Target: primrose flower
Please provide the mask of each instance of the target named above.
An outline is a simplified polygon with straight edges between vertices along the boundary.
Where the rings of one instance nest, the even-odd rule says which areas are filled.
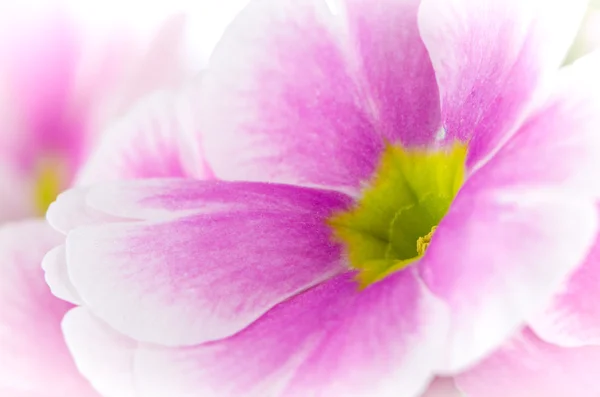
[[[572,282],[596,241],[600,155],[600,86],[592,77],[600,65],[600,56],[590,56],[565,69],[558,71],[585,9],[585,1],[405,0],[303,0],[253,0],[230,26],[211,57],[209,68],[192,88],[190,123],[176,123],[178,139],[131,129],[129,139],[109,140],[86,171],[89,185],[63,193],[47,212],[50,224],[67,235],[65,243],[49,252],[42,263],[54,294],[77,305],[63,320],[64,335],[80,371],[104,394],[124,396],[420,396],[435,375],[464,373],[495,389],[495,378],[510,379],[515,369],[500,365],[500,372],[485,364],[503,362],[500,347],[520,330],[527,337],[548,319],[555,293]],[[136,176],[147,170],[139,155],[165,153],[161,170],[179,170],[179,178],[111,182],[101,171],[102,156],[123,156],[123,164],[137,164]],[[538,376],[500,387],[526,389],[531,396],[561,380],[563,387],[589,374],[600,358],[592,350],[581,370],[549,381]],[[488,397],[487,390],[463,388],[460,375],[454,380],[470,396]],[[562,359],[541,349],[534,363]],[[509,354],[524,355],[513,347]],[[528,343],[516,344],[526,352]]]
[[[183,53],[183,16],[173,11],[142,33],[133,26],[119,23],[96,13],[96,22],[93,26],[61,2],[48,2],[31,4],[2,4],[0,53],[2,61],[0,67],[0,221],[15,220],[30,216],[42,216],[57,194],[73,184],[79,169],[89,153],[97,137],[108,121],[119,115],[135,99],[159,87],[180,82],[192,66]]]

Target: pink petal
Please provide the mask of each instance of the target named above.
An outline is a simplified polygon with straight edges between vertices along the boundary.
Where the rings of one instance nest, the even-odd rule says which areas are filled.
[[[68,269],[66,265],[66,251],[64,245],[60,245],[47,252],[42,262],[42,267],[45,273],[45,280],[53,295],[63,300],[74,304],[75,305],[81,305],[83,303],[75,287],[73,286],[68,273]]]
[[[600,384],[598,380],[598,366],[600,362],[600,347],[562,348],[543,342],[530,329],[525,329],[502,348],[474,368],[458,376],[456,381],[460,388],[470,397],[530,397],[535,396],[554,397],[577,396],[595,396],[600,395]]]
[[[396,274],[360,292],[351,274],[341,275],[277,306],[243,331],[227,339],[203,345],[185,348],[163,348],[141,347],[136,355],[135,364],[136,379],[140,392],[147,397],[203,395],[207,397],[262,396],[365,396],[392,397],[416,396],[426,388],[438,354],[447,319],[444,308],[424,290],[412,271]]]
[[[46,215],[48,222],[53,228],[66,235],[72,228],[99,223],[129,220],[132,218],[111,216],[105,213],[88,206],[86,202],[86,198],[89,194],[90,188],[86,187],[77,187],[66,191],[60,194],[55,202],[50,205]]]
[[[13,221],[23,219],[36,213],[35,204],[33,198],[33,189],[30,182],[25,176],[22,171],[15,169],[14,164],[0,164],[0,224],[7,221]]]
[[[416,21],[418,0],[383,0],[375,3],[365,0],[334,1],[314,0],[299,2],[291,0],[265,0],[252,2],[231,25],[213,54],[202,87],[202,101],[199,111],[206,128],[202,132],[208,160],[219,178],[237,180],[270,181],[330,187],[357,194],[362,180],[370,177],[377,163],[384,139],[418,145],[432,142],[439,127],[439,108],[437,87],[429,59],[419,36]]]
[[[529,321],[531,328],[543,339],[548,342],[563,346],[574,346],[596,345],[600,344],[600,289],[600,236],[597,235],[595,245],[585,261],[565,284],[561,292],[554,296],[552,303],[544,312]]]
[[[0,388],[3,396],[57,397],[70,396],[97,396],[82,376],[77,372],[63,339],[60,327],[60,323],[64,314],[72,305],[53,297],[44,281],[44,275],[39,265],[45,252],[60,242],[61,236],[55,232],[42,221],[29,221],[4,226],[0,231],[0,321]]]
[[[193,149],[199,148],[199,144],[192,139],[195,123],[189,98],[182,93],[159,92],[143,99],[125,117],[104,133],[100,143],[79,176],[78,183],[83,185],[122,179],[139,179],[165,177],[193,177],[205,179],[210,177],[211,171],[203,166],[202,155]]]
[[[137,343],[125,337],[120,335],[90,314],[85,308],[79,307],[71,310],[65,315],[62,325],[66,341],[71,351],[80,372],[87,377],[95,388],[105,396],[124,397],[138,397],[139,395],[136,391],[132,372],[135,351],[137,347]],[[166,394],[164,396],[183,397],[171,394]]]
[[[445,377],[438,377],[433,380],[430,384],[427,390],[421,397],[463,397],[463,394],[458,390],[456,386],[453,378]]]
[[[486,165],[490,171],[485,173],[486,184],[497,186],[522,186],[528,188],[535,186],[542,187],[551,185],[575,191],[586,196],[600,197],[600,179],[597,174],[600,167],[600,104],[600,80],[596,77],[600,66],[600,52],[583,58],[571,66],[562,69],[550,96],[543,106],[529,116],[526,121]]]
[[[468,163],[473,166],[492,152],[507,136],[542,92],[538,91],[558,69],[575,36],[587,4],[587,0],[563,1],[529,0],[460,0],[456,1],[438,0],[423,0],[419,17],[419,24],[423,38],[432,59],[441,94],[443,123],[447,133],[465,139],[471,139]]]
[[[580,197],[559,191],[534,189],[508,190],[485,185],[494,169],[485,167],[466,183],[437,229],[426,254],[419,265],[422,276],[433,293],[442,298],[450,305],[452,313],[451,329],[447,343],[447,358],[440,371],[454,372],[465,368],[496,348],[527,319],[549,302],[552,295],[584,259],[593,242],[597,227],[597,214],[593,203]]]
[[[346,269],[341,246],[334,242],[325,220],[334,211],[345,209],[350,203],[349,198],[339,193],[300,188],[285,185],[165,180],[161,182],[138,181],[97,187],[91,190],[89,197],[91,201],[116,215],[123,211],[133,217],[146,213],[150,215],[145,222],[111,223],[76,228],[67,235],[66,256],[68,273],[81,298],[95,314],[119,331],[136,339],[170,345],[199,343],[228,336],[242,329],[277,303],[333,276]]]

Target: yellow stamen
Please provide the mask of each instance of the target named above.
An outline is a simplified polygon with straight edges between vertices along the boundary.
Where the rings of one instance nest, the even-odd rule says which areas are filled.
[[[417,241],[417,252],[418,256],[423,256],[427,248],[431,241],[433,234],[437,227],[438,226],[433,226],[430,232],[426,235],[422,237],[419,237]]]

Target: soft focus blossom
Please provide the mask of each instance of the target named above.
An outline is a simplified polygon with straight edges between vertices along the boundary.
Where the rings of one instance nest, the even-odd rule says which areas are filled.
[[[134,99],[157,88],[177,84],[186,74],[194,71],[193,62],[185,57],[183,42],[185,16],[175,9],[164,13],[161,19],[156,18],[142,29],[118,20],[116,12],[110,16],[95,14],[96,24],[91,24],[72,8],[59,1],[27,2],[1,2],[0,15],[0,221],[43,215],[49,203],[53,201],[58,193],[71,185],[80,166],[88,155],[97,136],[107,123],[122,112]],[[95,3],[86,2],[88,7],[93,7]]]
[[[184,15],[172,9],[146,25],[143,32],[129,21],[117,21],[122,15],[114,12],[107,21],[96,14],[95,26],[71,8],[53,8],[47,1],[44,8],[28,3],[14,4],[2,3],[0,47],[2,58],[0,67],[3,97],[0,130],[1,165],[0,209],[2,220],[43,213],[43,208],[60,189],[85,178],[76,176],[96,141],[102,141],[100,134],[109,120],[122,114],[136,98],[156,88],[177,85],[198,69],[201,58],[190,59],[182,48]],[[64,315],[73,305],[52,296],[40,264],[45,253],[61,242],[62,237],[42,220],[26,220],[0,225],[0,397],[99,397],[99,395],[78,371],[65,343],[60,324]],[[130,174],[122,173],[114,176],[125,178]],[[195,50],[206,51],[201,45]],[[197,16],[185,13],[185,17]],[[147,174],[156,177],[162,174]]]
[[[364,0],[254,0],[228,29],[211,58],[209,69],[186,91],[157,106],[157,119],[129,118],[107,135],[82,175],[85,185],[62,194],[47,214],[51,225],[67,235],[65,243],[51,250],[44,259],[47,280],[56,295],[78,306],[65,315],[62,328],[78,368],[98,390],[109,396],[421,396],[435,375],[461,373],[455,380],[438,378],[431,386],[451,395],[454,382],[469,396],[518,395],[564,396],[567,389],[598,393],[590,380],[600,359],[595,349],[580,347],[597,339],[591,310],[585,310],[575,288],[591,280],[580,273],[595,266],[593,250],[598,230],[596,204],[600,191],[597,170],[600,165],[600,86],[593,78],[600,65],[600,55],[590,56],[563,70],[558,70],[583,14],[585,1],[383,0],[376,3]],[[579,336],[563,332],[575,321],[592,323]],[[163,178],[112,182],[115,172],[135,178]],[[543,378],[540,365],[553,366],[551,379]],[[560,371],[567,362],[574,370]]]

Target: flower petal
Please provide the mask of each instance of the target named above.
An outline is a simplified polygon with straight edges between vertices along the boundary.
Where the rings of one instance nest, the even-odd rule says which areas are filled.
[[[597,227],[597,214],[594,204],[577,195],[570,196],[561,191],[495,189],[484,184],[491,172],[478,172],[478,181],[468,180],[437,229],[425,255],[419,265],[423,279],[434,294],[442,298],[450,305],[452,313],[451,331],[447,342],[448,356],[440,371],[453,373],[473,363],[496,348],[528,318],[548,304],[551,297],[582,261],[593,243]]]
[[[182,93],[160,92],[143,99],[125,117],[104,133],[98,146],[79,176],[78,183],[84,185],[114,180],[168,177],[195,177],[203,179],[210,177],[210,171],[205,168],[200,154],[193,150],[200,146],[191,139],[195,127],[189,98]]]
[[[544,105],[529,117],[526,121],[485,166],[488,170],[482,178],[486,184],[498,186],[523,186],[524,188],[554,186],[575,191],[579,194],[600,198],[600,179],[597,174],[600,167],[600,106],[600,80],[596,77],[600,66],[600,51],[582,59],[567,68],[562,69],[550,96]]]
[[[123,220],[127,220],[127,217],[121,218],[115,216],[111,216],[88,206],[85,200],[88,194],[90,189],[86,187],[75,187],[60,194],[55,202],[50,205],[46,215],[48,222],[53,228],[66,235],[73,228],[91,224]]]
[[[600,344],[600,301],[600,250],[600,235],[599,235],[592,250],[585,261],[565,284],[561,292],[555,295],[550,306],[540,314],[529,320],[530,327],[545,341],[562,346],[567,346],[571,347]]]
[[[427,390],[421,397],[461,397],[464,395],[456,388],[455,382],[453,378],[445,377],[438,377],[433,380],[430,384]]]
[[[36,210],[33,198],[33,189],[30,182],[23,173],[14,169],[14,164],[0,164],[0,223],[8,221],[14,221],[35,215]]]
[[[247,396],[382,396],[414,396],[425,389],[430,378],[445,328],[445,309],[424,290],[412,271],[395,274],[361,292],[350,274],[342,275],[278,305],[242,332],[227,339],[204,345],[178,349],[142,348],[136,355],[135,368],[139,390],[147,397],[170,395],[183,396],[200,395],[208,397]]]
[[[6,225],[0,229],[0,316],[0,388],[3,396],[28,396],[51,397],[74,396],[97,396],[90,386],[77,371],[64,342],[60,327],[60,323],[64,314],[72,305],[53,297],[44,281],[44,275],[39,265],[45,252],[60,242],[61,236],[42,221],[35,220]]]
[[[132,373],[134,356],[137,343],[115,332],[92,315],[84,307],[78,307],[71,310],[65,315],[62,326],[67,344],[72,353],[79,371],[86,377],[103,396],[126,397],[135,397],[139,396],[136,391]]]
[[[202,102],[199,110],[206,127],[202,132],[208,160],[219,179],[269,181],[330,187],[355,194],[360,188],[360,182],[370,177],[375,168],[384,140],[414,145],[432,142],[439,127],[439,99],[432,67],[418,33],[416,21],[418,0],[383,0],[376,3],[365,0],[306,0],[258,0],[252,2],[231,25],[213,54],[202,87]]]
[[[456,381],[460,388],[470,397],[527,397],[536,396],[553,397],[576,396],[593,396],[600,395],[600,385],[597,380],[597,370],[600,359],[600,347],[568,348],[562,348],[543,342],[530,329],[525,329],[507,344],[474,368],[457,376]]]
[[[325,219],[334,211],[345,209],[352,203],[348,197],[340,193],[270,184],[211,182],[165,180],[161,183],[141,181],[117,184],[118,190],[101,184],[90,193],[98,204],[104,202],[109,209],[128,211],[133,217],[145,211],[152,213],[152,206],[159,207],[162,214],[156,221],[99,224],[75,229],[68,234],[66,245],[68,273],[81,298],[95,314],[119,331],[136,339],[170,345],[193,344],[228,336],[242,329],[276,304],[346,269],[341,246],[333,240]],[[179,212],[174,208],[170,217],[166,216],[169,206],[177,206],[180,202],[197,203],[196,211]],[[121,196],[112,193],[121,190]]]
[[[423,39],[431,56],[440,90],[442,107],[442,118],[446,132],[466,140],[471,138],[468,162],[472,167],[492,152],[517,125],[528,109],[543,94],[543,90],[537,92],[560,66],[575,36],[587,5],[587,0],[564,1],[526,0],[460,0],[450,2],[446,0],[423,0],[419,16],[419,24]]]
[[[45,273],[45,279],[53,295],[63,300],[78,305],[84,304],[83,303],[71,281],[68,272],[66,258],[66,251],[64,245],[60,245],[47,252],[42,261],[42,267]]]

